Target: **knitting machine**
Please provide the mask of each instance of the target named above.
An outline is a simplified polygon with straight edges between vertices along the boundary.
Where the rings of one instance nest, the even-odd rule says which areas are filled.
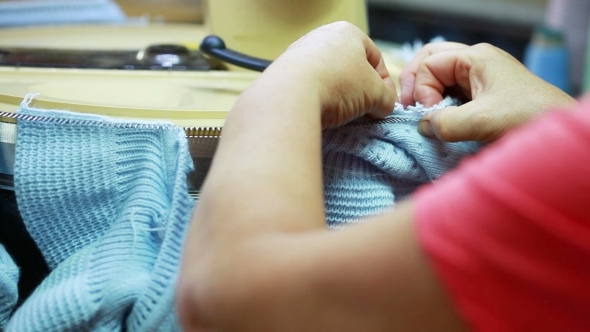
[[[270,61],[247,56],[226,48],[223,40],[211,36],[206,38],[204,27],[192,25],[113,25],[107,26],[53,27],[17,29],[0,30],[0,188],[11,190],[14,171],[14,154],[16,135],[16,110],[26,94],[37,93],[31,106],[47,109],[59,109],[98,114],[119,118],[146,120],[166,120],[184,128],[189,139],[190,148],[197,170],[189,178],[190,193],[196,197],[209,165],[227,113],[239,94],[269,65]],[[400,61],[384,51],[388,67],[394,76],[401,70]],[[245,71],[227,70],[226,63],[253,70]]]
[[[46,109],[59,109],[98,114],[119,118],[144,121],[163,120],[184,128],[188,138],[190,151],[196,168],[187,179],[190,194],[196,198],[212,159],[226,114],[237,97],[260,73],[250,71],[228,71],[221,62],[205,56],[198,50],[200,41],[206,36],[202,26],[186,25],[111,25],[107,26],[48,27],[0,30],[0,240],[20,267],[21,275],[19,288],[20,298],[24,300],[48,272],[46,263],[26,230],[17,207],[13,183],[17,121],[20,115],[15,112],[26,94],[37,93],[30,106]],[[230,57],[236,58],[236,53],[231,53]]]
[[[201,27],[190,26],[120,26],[64,28],[18,29],[3,31],[0,37],[0,140],[2,159],[0,166],[0,186],[4,189],[12,189],[17,114],[13,113],[27,93],[38,93],[31,106],[48,109],[61,109],[99,114],[120,118],[147,120],[166,120],[184,128],[189,139],[190,147],[197,169],[189,178],[189,186],[192,194],[198,197],[198,191],[209,165],[227,112],[239,94],[257,77],[259,73],[243,71],[227,71],[223,63],[202,55],[196,42],[205,37]],[[228,52],[231,62],[239,64],[240,54],[222,49],[219,42],[208,49],[222,57]],[[107,36],[118,35],[115,43]],[[247,65],[253,58],[245,57]],[[84,49],[73,49],[73,45]],[[262,62],[263,67],[269,62]]]

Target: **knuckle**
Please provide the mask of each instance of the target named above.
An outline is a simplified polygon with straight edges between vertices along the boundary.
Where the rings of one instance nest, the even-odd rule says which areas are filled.
[[[442,112],[435,112],[431,120],[431,125],[433,126],[433,130],[438,138],[444,141],[452,141],[456,140],[456,132],[452,129],[452,124],[447,121],[446,117],[442,116]]]
[[[498,49],[494,46],[488,43],[480,43],[473,46],[474,51],[475,50],[483,52],[496,52],[497,50]]]
[[[353,25],[349,22],[345,21],[341,20],[342,21],[337,21],[333,23],[333,25],[338,27],[345,28],[350,27]]]
[[[443,123],[439,122],[434,122],[433,127],[434,125],[434,133],[435,131],[437,137],[442,140],[445,141],[453,141],[455,137],[454,138],[454,133],[450,130],[449,130],[447,125],[446,127]]]
[[[428,43],[424,45],[422,49],[425,51],[425,52],[430,53],[435,50],[435,47],[438,46],[434,43]]]
[[[336,21],[325,26],[328,27],[331,29],[338,31],[349,31],[355,28],[356,28],[352,23],[345,21]]]
[[[430,90],[423,86],[416,86],[414,90],[414,99],[417,101],[422,101],[430,97],[431,93],[430,94]]]
[[[414,76],[414,74],[410,68],[406,68],[400,72],[399,76],[399,80],[402,81],[412,79]]]

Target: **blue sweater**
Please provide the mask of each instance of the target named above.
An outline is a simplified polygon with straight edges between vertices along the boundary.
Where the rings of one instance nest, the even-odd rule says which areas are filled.
[[[50,121],[20,120],[18,126],[15,167],[15,187],[19,209],[27,229],[39,247],[52,272],[9,320],[6,331],[96,331],[109,330],[144,331],[179,331],[173,298],[183,241],[194,203],[187,191],[185,174],[193,168],[184,131],[167,123],[154,123],[137,125],[98,116],[32,109],[23,103],[19,113],[55,119]]]
[[[28,230],[40,249],[52,272],[9,320],[6,331],[85,331],[90,330],[179,331],[173,298],[183,242],[194,203],[186,189],[186,175],[193,167],[183,130],[167,123],[132,123],[99,116],[33,109],[24,102],[19,111],[32,117],[19,121],[16,152],[15,185],[19,209]],[[420,106],[404,109],[398,104],[393,115],[384,121],[361,121],[323,133],[323,154],[326,207],[328,226],[338,228],[393,206],[396,200],[408,195],[421,184],[432,181],[457,164],[461,158],[477,150],[477,143],[445,143],[419,135],[416,130],[419,119],[430,110]],[[0,296],[0,318],[7,317],[15,300],[17,271],[9,257],[0,250],[0,263],[12,268],[0,270]],[[451,104],[452,100],[446,100],[435,108],[441,108]],[[42,117],[49,121],[39,121],[34,117]]]
[[[408,196],[421,185],[435,180],[458,164],[462,158],[476,152],[481,147],[479,143],[471,142],[445,143],[435,138],[427,138],[417,132],[418,123],[425,114],[455,104],[454,100],[448,98],[432,108],[426,108],[419,104],[404,109],[401,105],[397,104],[392,115],[384,120],[360,121],[339,128],[323,131],[323,153],[324,185],[325,206],[328,225],[333,228],[343,227],[352,222],[360,222],[365,217],[377,214],[393,207],[396,202]]]

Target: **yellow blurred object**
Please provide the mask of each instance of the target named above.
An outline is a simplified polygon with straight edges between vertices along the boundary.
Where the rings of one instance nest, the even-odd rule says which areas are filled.
[[[336,21],[342,20],[349,21],[368,33],[367,13],[364,0],[221,0],[205,0],[205,23],[208,31],[221,37],[229,48],[246,54],[271,60],[275,59],[293,42],[308,32],[322,25]]]
[[[174,23],[202,23],[203,19],[203,13],[201,0],[115,0],[128,17],[136,17],[147,16],[152,21]]]

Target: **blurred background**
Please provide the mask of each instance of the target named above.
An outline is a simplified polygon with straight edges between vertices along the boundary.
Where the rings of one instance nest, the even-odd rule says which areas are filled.
[[[146,17],[153,21],[158,22],[196,23],[202,23],[204,19],[204,3],[200,0],[115,0],[128,17]]]
[[[401,43],[417,39],[427,41],[436,36],[441,36],[447,40],[465,43],[470,45],[483,42],[492,44],[503,49],[524,63],[534,72],[572,95],[577,95],[589,88],[588,70],[590,62],[586,60],[590,10],[590,0],[447,0],[443,1],[431,0],[368,0],[368,11],[371,37]]]
[[[587,59],[588,31],[590,12],[590,0],[376,0],[366,0],[369,36],[382,41],[400,45],[418,40],[426,42],[437,36],[446,40],[472,44],[486,42],[502,48],[524,63],[537,74],[573,95],[577,95],[590,88],[590,63]],[[18,6],[25,8],[27,3],[44,3],[46,7],[56,3],[71,3],[93,5],[84,15],[78,15],[78,21],[114,23],[120,22],[151,23],[181,23],[202,24],[206,19],[205,1],[197,0],[40,0],[0,0],[0,27],[27,25],[36,23],[47,23],[47,15],[39,15],[35,21],[30,8],[22,21],[18,22]],[[298,4],[310,1],[297,0]],[[236,4],[246,0],[235,0]],[[268,0],[259,0],[268,4]]]

